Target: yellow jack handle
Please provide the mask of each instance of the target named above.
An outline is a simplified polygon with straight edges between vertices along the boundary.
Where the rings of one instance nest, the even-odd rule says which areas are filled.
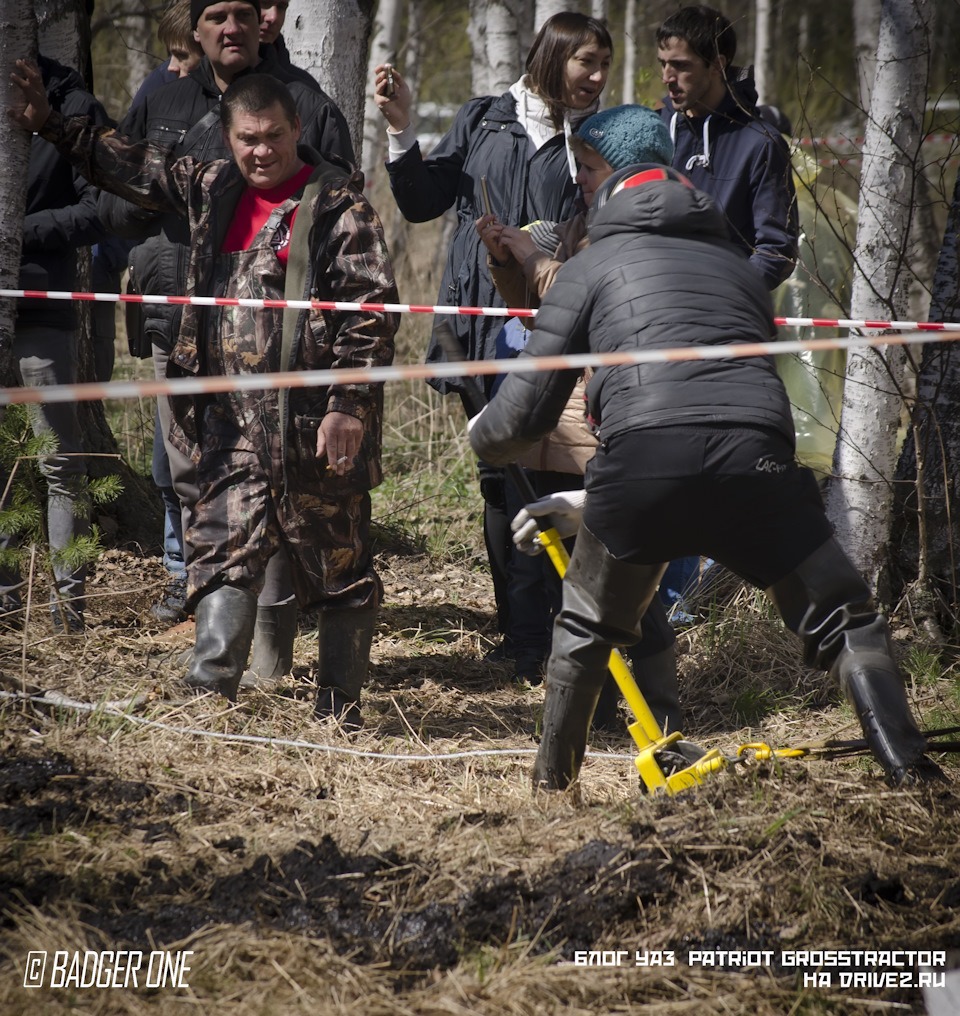
[[[706,776],[727,766],[727,761],[716,748],[708,752],[691,765],[667,775],[655,755],[684,738],[679,731],[665,737],[644,698],[619,650],[614,649],[610,655],[609,669],[636,719],[628,728],[640,752],[634,762],[649,793],[661,792],[671,795],[702,784]],[[550,528],[540,532],[539,539],[560,576],[564,576],[569,564],[569,556],[556,529]]]

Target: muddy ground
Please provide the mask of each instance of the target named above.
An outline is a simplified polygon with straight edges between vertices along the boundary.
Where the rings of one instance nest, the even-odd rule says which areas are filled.
[[[189,637],[150,628],[147,610],[164,575],[156,559],[110,550],[96,566],[88,632],[82,637],[54,637],[41,610],[19,634],[0,635],[0,669],[7,695],[0,704],[0,1013],[325,1013],[375,1014],[549,1013],[776,1014],[925,1012],[915,954],[960,949],[960,771],[946,759],[950,782],[932,789],[893,791],[867,759],[755,761],[727,769],[685,796],[653,799],[641,793],[627,733],[596,738],[579,786],[567,794],[532,796],[528,772],[537,734],[543,689],[513,683],[508,667],[483,658],[495,643],[492,596],[481,569],[386,547],[378,558],[386,587],[361,733],[346,735],[312,720],[310,675],[315,635],[302,615],[295,672],[276,695],[246,694],[235,707],[210,699],[184,700],[177,691],[175,653]],[[685,631],[678,640],[688,736],[725,752],[760,738],[782,748],[830,736],[857,737],[851,714],[817,675],[796,667],[793,643],[757,597],[741,593],[729,607]],[[948,649],[918,643],[912,628],[894,625],[916,705],[928,727],[958,722],[958,682]],[[143,953],[137,986],[83,987],[93,972],[69,966],[84,950]],[[190,969],[152,980],[144,976],[152,955],[169,952]],[[797,957],[801,950],[906,950],[898,956]],[[48,953],[39,986],[23,986],[39,969],[28,953]]]

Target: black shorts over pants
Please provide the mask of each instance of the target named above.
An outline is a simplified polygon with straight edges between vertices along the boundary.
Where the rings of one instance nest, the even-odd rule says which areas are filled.
[[[707,555],[763,590],[787,575],[833,535],[813,473],[795,462],[793,445],[780,432],[762,427],[681,425],[628,431],[603,442],[586,470],[587,497],[583,523],[615,557],[632,564],[656,564],[691,555]]]

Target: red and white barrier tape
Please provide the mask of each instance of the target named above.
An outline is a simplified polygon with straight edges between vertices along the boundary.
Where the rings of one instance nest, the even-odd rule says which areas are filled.
[[[429,305],[358,303],[314,300],[295,300],[155,295],[0,289],[0,298],[19,298],[151,304],[210,306],[237,306],[251,308],[275,308],[332,310],[346,312],[415,313],[499,317],[532,316],[537,312],[528,308],[436,306]]]
[[[317,387],[338,384],[376,383],[385,381],[504,374],[530,371],[581,370],[587,366],[607,366],[699,360],[713,360],[795,353],[806,351],[848,349],[921,343],[943,343],[960,339],[960,332],[939,331],[920,335],[890,335],[764,343],[744,343],[721,346],[692,346],[614,353],[600,353],[478,361],[291,372],[106,383],[91,383],[33,388],[0,389],[0,405],[16,403],[48,403],[130,398],[158,395],[191,395],[244,390]]]
[[[0,298],[20,298],[125,303],[212,306],[240,306],[250,308],[277,308],[330,310],[343,312],[414,313],[471,316],[514,317],[536,317],[536,309],[524,308],[399,304],[357,303],[314,300],[272,300],[268,299],[200,297],[56,291],[0,289]],[[776,325],[787,327],[825,327],[853,329],[863,328],[902,331],[944,331],[950,329],[960,329],[960,322],[926,322],[885,320],[779,317],[774,319]]]

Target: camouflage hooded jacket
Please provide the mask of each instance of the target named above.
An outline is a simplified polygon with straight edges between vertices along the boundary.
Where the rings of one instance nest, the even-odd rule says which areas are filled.
[[[185,296],[284,298],[284,274],[269,243],[240,272],[224,277],[220,248],[246,183],[232,159],[203,163],[188,157],[171,162],[166,150],[147,141],[131,143],[110,129],[52,113],[40,134],[57,145],[86,178],[104,189],[150,209],[186,215],[192,239]],[[170,438],[184,452],[198,458],[198,408],[214,398],[258,449],[277,491],[286,471],[292,478],[305,471],[331,495],[359,492],[380,483],[382,384],[345,384],[289,390],[286,434],[280,434],[278,391],[246,391],[173,399],[174,421]],[[300,312],[288,364],[280,364],[283,311],[276,309],[186,307],[167,371],[170,377],[377,366],[391,363],[398,315],[313,310]],[[391,303],[399,300],[380,221],[343,164],[333,167],[311,149],[300,148],[298,155],[324,176],[309,209],[309,269],[304,297],[347,302]],[[354,468],[341,478],[317,466],[310,452],[321,417],[332,410],[355,416],[365,424],[361,451]],[[278,207],[270,226],[282,237],[299,202],[296,195]],[[303,209],[297,213],[297,229],[304,228]]]

